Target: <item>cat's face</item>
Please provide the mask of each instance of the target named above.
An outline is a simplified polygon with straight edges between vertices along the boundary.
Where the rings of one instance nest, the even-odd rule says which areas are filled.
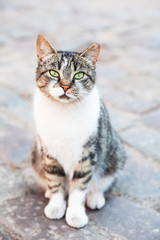
[[[95,82],[95,65],[99,54],[100,48],[100,44],[94,44],[92,45],[82,53],[69,52],[57,51],[50,45],[48,41],[41,36],[38,36],[37,43],[38,66],[37,69],[37,84],[40,90],[47,96],[53,100],[61,102],[68,103],[77,101],[81,99],[88,94],[93,89]]]

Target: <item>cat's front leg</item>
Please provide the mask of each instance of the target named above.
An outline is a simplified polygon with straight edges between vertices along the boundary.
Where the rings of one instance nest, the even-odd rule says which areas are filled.
[[[49,195],[50,199],[48,204],[45,208],[44,211],[46,216],[51,219],[59,219],[63,217],[65,213],[66,209],[65,192],[65,175],[64,171],[62,167],[58,162],[58,161],[50,157],[48,156],[50,155],[43,155],[43,159],[44,165],[45,175],[48,187],[47,193],[49,193],[50,197]]]
[[[85,202],[88,189],[88,185],[92,177],[92,173],[94,169],[95,162],[93,158],[95,158],[95,154],[93,153],[86,156],[88,157],[83,157],[74,170],[72,178],[70,182],[69,190],[68,209],[67,207],[66,218],[66,222],[71,226],[76,228],[80,228],[85,226],[88,222],[88,218],[85,211]]]

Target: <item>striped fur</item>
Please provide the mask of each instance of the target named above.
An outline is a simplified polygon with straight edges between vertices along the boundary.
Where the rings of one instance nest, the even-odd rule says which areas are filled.
[[[99,44],[93,44],[82,53],[72,52],[57,51],[41,36],[39,36],[37,42],[38,65],[37,70],[37,88],[34,103],[34,111],[37,130],[37,139],[34,145],[32,153],[32,163],[35,170],[47,185],[46,197],[50,198],[49,202],[44,211],[47,217],[53,219],[58,219],[62,217],[66,214],[66,220],[69,225],[73,227],[80,228],[87,224],[88,219],[84,207],[85,203],[92,209],[100,209],[105,203],[104,192],[109,190],[117,178],[118,174],[123,168],[125,161],[125,153],[120,138],[113,129],[110,123],[108,113],[103,103],[100,99],[95,85],[96,79],[95,67],[100,48]],[[75,74],[80,72],[84,76],[80,79],[75,79]],[[56,77],[51,76],[50,70],[56,71]],[[68,193],[68,206],[66,210],[66,196]]]

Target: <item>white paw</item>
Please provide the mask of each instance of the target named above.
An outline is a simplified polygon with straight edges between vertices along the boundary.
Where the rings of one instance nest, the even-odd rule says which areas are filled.
[[[65,213],[66,209],[66,202],[64,200],[59,202],[53,201],[51,200],[47,206],[45,207],[44,212],[47,218],[48,217],[50,219],[59,219],[63,217]]]
[[[49,190],[46,190],[45,193],[45,198],[50,198],[51,196],[51,194]]]
[[[84,227],[88,222],[88,218],[85,212],[85,208],[83,207],[77,207],[77,209],[68,208],[67,210],[66,217],[66,221],[71,227],[78,228]]]
[[[103,193],[99,192],[101,193],[89,193],[87,197],[87,202],[86,200],[87,206],[91,209],[98,209],[102,208],[105,204],[105,199]]]

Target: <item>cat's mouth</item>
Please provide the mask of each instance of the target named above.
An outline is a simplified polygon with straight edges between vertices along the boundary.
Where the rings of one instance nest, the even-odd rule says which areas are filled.
[[[66,100],[72,99],[70,97],[65,94],[62,95],[58,97],[61,99],[68,99]]]

